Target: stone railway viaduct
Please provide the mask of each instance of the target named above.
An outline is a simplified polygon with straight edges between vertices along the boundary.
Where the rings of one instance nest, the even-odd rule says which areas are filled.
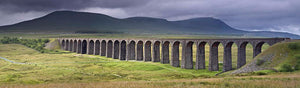
[[[180,67],[186,69],[193,69],[193,66],[196,69],[205,69],[205,45],[207,44],[210,46],[209,63],[208,69],[211,71],[219,71],[218,56],[218,47],[220,43],[224,46],[223,61],[223,71],[227,71],[232,70],[232,59],[231,48],[234,43],[238,46],[237,68],[239,68],[246,64],[246,45],[250,43],[253,47],[253,57],[257,56],[261,51],[262,46],[265,42],[271,46],[276,43],[286,40],[289,40],[289,38],[238,38],[216,39],[131,39],[103,38],[58,38],[59,42],[62,49],[83,54],[98,55],[105,56],[111,58],[123,60],[151,61],[156,62],[160,62],[164,64],[170,64],[175,67]],[[196,60],[195,67],[193,64],[193,48],[192,48],[195,43],[197,47],[196,54]],[[181,63],[179,59],[179,50],[180,45],[182,46]],[[171,47],[171,57],[169,51]]]

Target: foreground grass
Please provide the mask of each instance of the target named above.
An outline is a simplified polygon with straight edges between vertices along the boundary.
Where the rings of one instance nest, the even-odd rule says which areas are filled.
[[[149,81],[158,80],[181,79],[189,79],[211,77],[215,75],[219,71],[212,72],[205,70],[182,69],[173,67],[168,64],[164,64],[149,62],[127,61],[122,61],[115,59],[107,58],[94,55],[82,55],[73,53],[63,52],[59,54],[43,54],[36,51],[32,49],[27,48],[21,45],[13,44],[2,44],[0,47],[0,56],[4,57],[17,62],[28,63],[26,64],[14,64],[0,60],[1,67],[0,68],[0,84],[37,84],[41,83],[74,82],[82,82],[105,81],[131,81],[140,80]]]
[[[1,87],[16,87],[37,88],[45,87],[54,88],[105,88],[200,88],[198,87],[205,88],[297,88],[300,86],[299,81],[300,83],[300,77],[299,72],[295,73],[296,72],[292,73],[279,73],[270,75],[262,76],[255,76],[239,77],[235,77],[213,78],[191,79],[174,80],[152,81],[110,81],[100,82],[78,83],[50,83],[46,84],[28,85],[6,85],[0,86]]]

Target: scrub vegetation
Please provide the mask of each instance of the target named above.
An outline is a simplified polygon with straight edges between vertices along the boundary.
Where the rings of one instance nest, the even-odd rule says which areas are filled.
[[[30,48],[32,48],[43,53],[47,50],[45,48],[44,50],[45,44],[49,42],[49,39],[22,39],[14,38],[6,37],[2,37],[4,38],[0,39],[0,43],[5,44],[21,44],[26,46]]]

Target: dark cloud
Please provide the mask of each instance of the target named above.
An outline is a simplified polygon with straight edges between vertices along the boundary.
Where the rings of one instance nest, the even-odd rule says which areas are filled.
[[[84,8],[93,7],[112,8],[124,8],[128,7],[141,5],[147,3],[148,0],[1,0],[0,3],[1,7],[5,7],[7,8],[2,10],[17,11],[17,12],[36,11],[42,11],[57,10],[61,9],[76,10]]]
[[[32,18],[36,16],[40,16],[51,12],[55,10],[72,10],[89,12],[102,13],[116,17],[122,18],[136,16],[140,16],[155,17],[164,18],[170,20],[179,20],[192,18],[199,17],[214,17],[220,19],[224,21],[235,28],[239,29],[250,30],[262,30],[283,31],[293,33],[300,34],[300,11],[297,10],[300,8],[300,0],[0,0],[0,14],[1,18],[0,25],[7,24]],[[17,17],[23,15],[25,16],[23,18]],[[11,15],[14,17],[7,17]]]

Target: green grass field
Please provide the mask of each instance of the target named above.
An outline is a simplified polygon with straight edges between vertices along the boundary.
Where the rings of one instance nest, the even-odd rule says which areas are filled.
[[[99,86],[108,87],[195,87],[199,86],[208,87],[219,87],[223,86],[234,87],[241,87],[243,84],[247,87],[266,87],[267,85],[259,83],[262,82],[267,83],[280,82],[280,84],[293,87],[299,86],[299,72],[295,73],[289,73],[291,77],[279,76],[283,78],[248,77],[242,78],[237,78],[229,76],[224,78],[219,76],[214,76],[218,71],[211,72],[205,69],[205,70],[184,69],[172,67],[168,64],[164,64],[149,62],[127,61],[119,61],[119,60],[92,55],[82,55],[63,51],[59,51],[60,54],[43,54],[22,45],[14,44],[0,44],[0,56],[7,58],[16,62],[29,63],[27,64],[14,64],[0,59],[0,83],[1,87],[31,87],[35,88],[42,87],[95,87]],[[253,82],[253,86],[246,83],[248,82]],[[278,74],[274,74],[274,76],[282,75],[283,73]]]
[[[30,88],[53,87],[83,88],[98,87],[112,87],[116,88],[125,87],[137,87],[141,88],[158,87],[158,88],[165,87],[173,88],[192,87],[200,87],[207,88],[216,87],[239,88],[263,88],[267,87],[278,88],[286,87],[295,88],[299,87],[300,77],[300,71],[292,72],[269,72],[260,76],[262,74],[251,73],[240,75],[228,75],[214,76],[222,70],[222,66],[220,63],[220,71],[209,71],[206,69],[200,70],[188,69],[184,69],[173,67],[168,64],[162,64],[158,62],[126,61],[121,61],[117,59],[108,58],[96,55],[89,55],[72,53],[67,51],[58,50],[54,53],[41,53],[37,51],[18,44],[0,44],[0,56],[16,62],[27,63],[25,64],[14,64],[0,59],[0,87],[26,87]],[[247,64],[253,60],[252,55],[252,47],[249,43],[246,48],[247,52]],[[232,48],[233,67],[236,67],[237,48],[234,44]],[[222,62],[223,56],[223,48],[221,44],[219,47],[219,61]],[[209,46],[206,44],[206,66],[208,66]],[[196,47],[194,45],[193,50],[194,50],[193,57],[195,58]],[[269,46],[265,44],[262,48],[266,50]],[[31,38],[38,38],[36,35]],[[30,36],[25,37],[30,39]]]
[[[61,52],[61,54],[43,54],[36,51],[32,49],[27,48],[22,45],[14,44],[2,44],[0,47],[1,57],[7,58],[16,62],[28,63],[30,64],[13,64],[0,59],[1,63],[0,73],[1,83],[18,83],[23,84],[32,83],[59,82],[74,82],[78,81],[82,82],[101,81],[111,81],[148,80],[159,80],[178,79],[182,79],[189,78],[189,79],[214,76],[217,72],[210,72],[207,70],[194,70],[184,69],[172,67],[168,64],[164,64],[149,62],[127,61],[122,61],[115,59],[107,58],[99,56],[93,55],[82,55],[73,53],[65,52]]]

